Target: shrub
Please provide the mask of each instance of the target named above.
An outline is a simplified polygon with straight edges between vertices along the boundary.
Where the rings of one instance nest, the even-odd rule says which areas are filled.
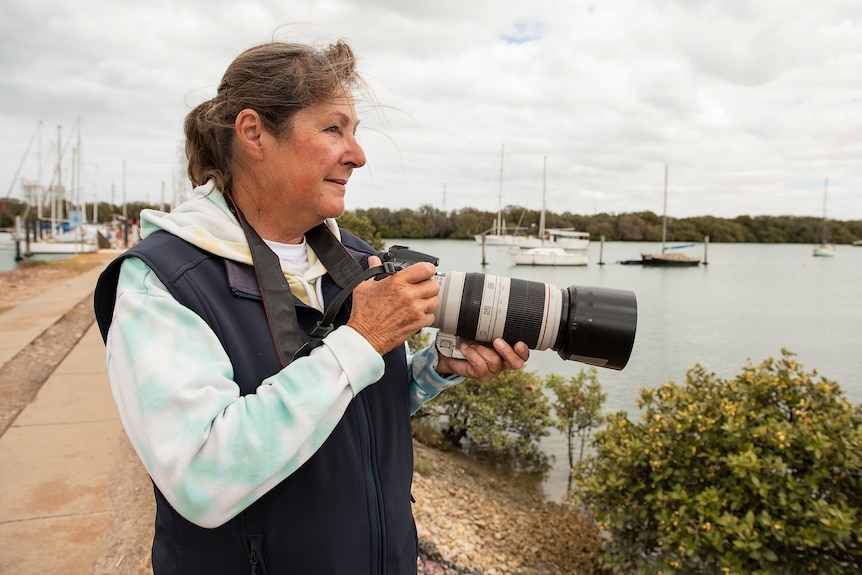
[[[596,369],[591,368],[586,370],[581,370],[577,375],[566,380],[556,374],[551,374],[544,384],[554,393],[553,409],[555,413],[554,424],[567,440],[568,465],[570,469],[568,491],[572,491],[572,480],[580,471],[587,440],[595,429],[603,422],[602,407],[607,395],[602,392]],[[576,443],[578,454],[577,461],[575,457]]]
[[[363,239],[376,250],[383,250],[385,243],[382,238],[373,221],[369,218],[365,216],[346,211],[338,219],[338,225],[344,229]]]
[[[441,423],[444,436],[452,443],[459,446],[466,437],[472,449],[499,454],[508,454],[527,462],[539,456],[537,441],[547,434],[551,422],[549,401],[542,391],[542,380],[532,373],[522,370],[518,371],[506,371],[488,382],[465,379],[461,384],[451,387],[423,407],[422,411]]]
[[[767,360],[755,367],[747,367],[734,380],[724,381],[696,366],[688,372],[685,385],[667,384],[656,390],[646,389],[641,392],[642,423],[631,423],[624,412],[609,417],[606,429],[596,434],[596,454],[589,459],[590,471],[581,485],[612,538],[602,552],[610,565],[627,573],[857,573],[862,569],[862,408],[849,405],[836,383],[804,371],[791,352],[784,351],[780,361]]]

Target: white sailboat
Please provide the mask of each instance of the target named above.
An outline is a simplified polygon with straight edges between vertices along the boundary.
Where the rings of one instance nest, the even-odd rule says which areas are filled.
[[[548,158],[544,157],[542,205],[538,236],[532,239],[540,245],[524,245],[511,247],[508,252],[515,265],[569,266],[583,266],[588,264],[589,232],[578,232],[571,229],[561,229],[545,230],[546,166]]]
[[[836,253],[836,249],[834,244],[828,241],[828,230],[827,207],[828,177],[826,177],[824,185],[823,214],[821,229],[821,237],[820,244],[816,246],[813,251],[813,256],[818,257],[833,257]]]
[[[504,144],[501,148],[501,156],[498,197],[498,211],[493,227],[480,234],[473,235],[477,244],[489,246],[507,246],[530,245],[539,245],[541,243],[525,236],[508,233],[506,223],[502,214],[502,195],[503,175],[504,153]]]
[[[73,150],[73,169],[71,187],[73,193],[71,198],[67,198],[66,189],[62,182],[62,148],[61,125],[57,129],[57,161],[54,179],[47,191],[50,202],[50,219],[44,236],[39,239],[31,238],[27,232],[19,230],[17,234],[26,255],[94,253],[107,242],[96,229],[85,229],[82,224],[83,208],[79,210],[69,210],[70,205],[74,205],[76,187],[80,187],[81,171],[81,151],[80,118],[76,121],[77,145]],[[36,194],[35,200],[40,215],[44,198],[40,195],[45,189],[39,184],[28,184]],[[41,218],[37,216],[37,221],[42,222]]]

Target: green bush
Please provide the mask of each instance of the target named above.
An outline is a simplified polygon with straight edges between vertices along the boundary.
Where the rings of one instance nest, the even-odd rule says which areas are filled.
[[[538,448],[538,440],[547,434],[551,423],[549,401],[542,391],[542,380],[533,373],[523,370],[519,371],[506,371],[486,383],[466,378],[461,384],[451,387],[423,407],[419,415],[431,416],[442,425],[442,433],[452,444],[460,446],[465,437],[469,442],[472,449],[480,452],[511,455],[522,462],[529,462],[541,458]]]
[[[859,573],[862,568],[862,407],[847,403],[838,385],[813,373],[805,373],[793,355],[785,350],[780,361],[768,359],[756,367],[747,367],[734,379],[725,381],[697,366],[688,372],[685,385],[666,384],[659,389],[642,389],[640,405],[644,413],[639,424],[631,422],[623,411],[608,418],[607,428],[595,435],[596,453],[588,459],[589,470],[581,486],[611,537],[602,552],[609,565],[625,573]]]
[[[337,220],[339,226],[346,230],[363,239],[376,250],[383,250],[385,243],[382,238],[371,219],[367,217],[346,211]]]
[[[568,492],[572,492],[572,480],[580,471],[587,441],[594,430],[600,426],[603,420],[602,409],[606,396],[602,390],[595,367],[580,371],[576,376],[567,379],[552,373],[544,383],[553,392],[554,398],[552,406],[555,414],[554,425],[566,438],[569,470]],[[578,453],[577,460],[575,456],[576,444]]]

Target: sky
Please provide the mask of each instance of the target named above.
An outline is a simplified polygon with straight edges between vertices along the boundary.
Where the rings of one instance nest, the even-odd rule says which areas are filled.
[[[823,216],[840,220],[862,220],[862,3],[857,0],[529,0],[249,0],[237,1],[6,0],[0,8],[0,193],[23,200],[22,180],[50,183],[60,163],[63,183],[85,201],[169,203],[189,192],[184,173],[182,122],[193,106],[212,97],[226,67],[245,48],[274,39],[326,45],[341,38],[350,42],[374,98],[358,101],[361,126],[358,135],[369,161],[348,183],[347,209],[379,207],[495,210],[511,204],[548,211],[582,214],[662,211],[667,166],[667,214],[672,217],[762,215]]]

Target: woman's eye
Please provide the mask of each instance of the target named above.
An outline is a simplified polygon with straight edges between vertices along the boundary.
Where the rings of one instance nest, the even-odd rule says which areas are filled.
[[[325,132],[326,131],[332,133],[340,133],[340,127],[338,126],[333,126],[326,128]]]

